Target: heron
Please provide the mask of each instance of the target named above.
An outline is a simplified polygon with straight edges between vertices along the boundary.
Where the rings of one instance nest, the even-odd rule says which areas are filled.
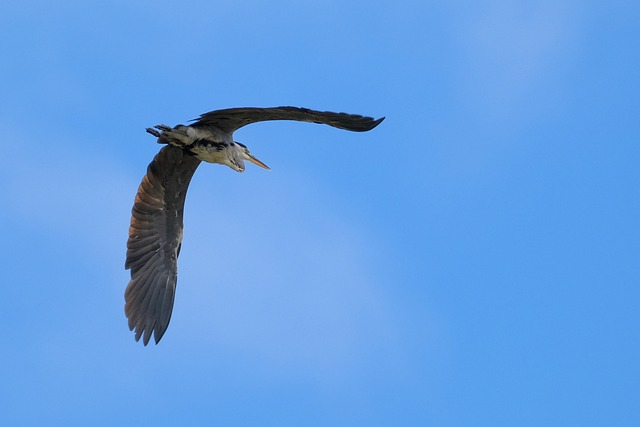
[[[237,129],[256,122],[279,120],[288,120],[324,124],[341,129],[358,132],[368,131],[376,127],[384,118],[376,119],[354,114],[327,112],[289,106],[283,107],[259,108],[251,107],[216,110],[202,114],[190,124],[174,126],[158,125],[145,130],[157,138],[157,142],[164,145],[149,165],[136,194],[129,229],[125,268],[130,270],[131,277],[125,292],[125,312],[130,330],[135,332],[135,340],[139,341],[142,336],[145,347],[152,335],[157,345],[167,330],[173,310],[177,279],[177,262],[183,238],[183,212],[187,190],[193,175],[201,162],[223,164],[240,173],[245,170],[246,161],[268,170],[268,166],[254,156],[245,145],[234,140],[233,134]]]

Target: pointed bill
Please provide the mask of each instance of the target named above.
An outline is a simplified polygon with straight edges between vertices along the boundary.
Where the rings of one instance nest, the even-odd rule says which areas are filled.
[[[247,160],[252,163],[267,170],[270,170],[270,168],[265,164],[261,161],[252,155],[250,154],[247,155]]]

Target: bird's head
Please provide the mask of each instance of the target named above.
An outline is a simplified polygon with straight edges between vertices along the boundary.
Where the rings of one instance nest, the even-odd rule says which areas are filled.
[[[228,161],[227,165],[238,172],[242,172],[245,170],[245,166],[244,161],[247,161],[265,169],[270,170],[268,166],[251,154],[249,150],[245,145],[235,141],[228,151]]]

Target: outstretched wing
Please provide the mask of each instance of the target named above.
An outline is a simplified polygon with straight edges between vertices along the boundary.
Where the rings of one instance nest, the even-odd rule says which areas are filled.
[[[291,120],[323,124],[342,129],[359,132],[368,131],[376,127],[385,117],[375,120],[370,117],[341,113],[317,111],[303,108],[283,106],[285,107],[261,108],[236,108],[217,110],[202,114],[191,126],[197,127],[202,126],[214,126],[226,132],[232,132],[242,127],[255,122],[277,120]]]
[[[190,180],[201,161],[180,148],[172,146],[166,146],[160,150],[148,167],[147,173],[142,180],[135,198],[127,243],[127,257],[125,267],[131,270],[131,279],[125,291],[125,310],[130,329],[135,331],[136,342],[144,334],[143,343],[147,345],[153,331],[156,344],[160,341],[170,321],[174,300],[177,277],[177,261],[183,234],[183,211],[186,194]]]

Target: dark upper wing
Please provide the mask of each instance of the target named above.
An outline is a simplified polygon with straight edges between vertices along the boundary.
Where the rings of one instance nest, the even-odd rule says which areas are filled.
[[[169,323],[173,306],[177,276],[177,260],[183,233],[183,209],[189,182],[201,161],[179,148],[172,146],[166,146],[160,150],[148,167],[147,173],[142,180],[135,198],[127,243],[127,257],[125,267],[131,270],[131,279],[125,292],[125,311],[131,331],[135,328],[136,342],[144,334],[143,342],[146,346],[153,330],[156,344],[160,341]]]
[[[376,127],[385,117],[375,120],[373,118],[343,113],[323,112],[302,108],[284,106],[286,107],[260,108],[237,108],[218,110],[202,114],[192,125],[196,127],[210,125],[214,126],[226,132],[232,132],[242,127],[255,122],[275,120],[288,120],[309,122],[329,125],[337,128],[360,132],[370,130]]]

